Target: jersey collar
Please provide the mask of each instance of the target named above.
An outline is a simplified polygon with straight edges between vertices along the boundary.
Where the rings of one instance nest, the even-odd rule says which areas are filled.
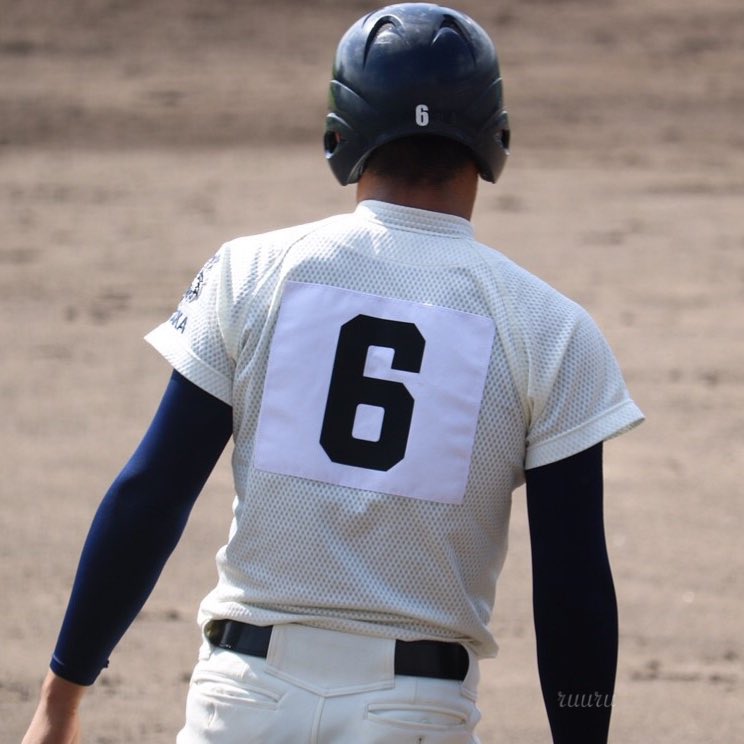
[[[364,200],[357,205],[354,215],[382,224],[386,227],[458,237],[473,238],[474,232],[472,225],[469,221],[461,217],[444,213],[424,210],[376,200]]]

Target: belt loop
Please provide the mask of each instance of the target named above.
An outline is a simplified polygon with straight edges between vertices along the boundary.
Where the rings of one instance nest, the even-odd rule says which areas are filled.
[[[223,632],[226,622],[222,620],[209,619],[204,626],[203,631],[204,636],[213,646],[222,647]]]

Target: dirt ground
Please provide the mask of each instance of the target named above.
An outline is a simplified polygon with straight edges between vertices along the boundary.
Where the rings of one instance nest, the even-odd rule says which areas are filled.
[[[233,2],[229,0],[0,0],[0,330],[4,352],[0,376],[0,583],[5,606],[0,657],[0,740],[17,743],[28,723],[62,616],[80,547],[97,502],[139,439],[168,377],[168,366],[140,339],[168,315],[201,263],[227,238],[353,209],[354,190],[338,188],[323,160],[320,142],[330,64],[337,37],[355,18],[375,6],[356,0]],[[474,219],[477,235],[587,307],[608,336],[648,422],[606,447],[607,529],[621,611],[621,652],[613,719],[613,742],[679,744],[740,741],[744,729],[742,621],[742,467],[744,439],[744,354],[742,326],[744,291],[744,7],[739,0],[463,0],[456,6],[477,18],[498,41],[513,129],[513,153],[498,186],[483,185]],[[232,493],[226,458],[212,478],[159,585],[84,704],[86,742],[171,742],[180,724],[187,682],[198,642],[195,607],[214,581],[213,554],[226,537]],[[493,622],[502,653],[484,666],[482,739],[484,744],[548,742],[537,676],[530,606],[529,559],[523,493],[516,492],[511,544]]]

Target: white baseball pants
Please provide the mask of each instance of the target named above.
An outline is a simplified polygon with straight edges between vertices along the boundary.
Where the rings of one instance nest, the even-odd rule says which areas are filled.
[[[479,663],[471,653],[469,673],[463,682],[422,677],[396,676],[393,672],[394,641],[295,625],[275,626],[266,659],[244,655],[211,646],[204,642],[190,684],[186,709],[186,722],[176,741],[182,744],[479,744],[473,730],[481,716],[476,705]]]

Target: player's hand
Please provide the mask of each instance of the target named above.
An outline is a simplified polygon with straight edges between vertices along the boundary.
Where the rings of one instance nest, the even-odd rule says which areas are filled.
[[[66,681],[49,672],[42,687],[41,696],[31,723],[21,744],[80,744],[81,740],[79,712],[79,704],[86,688]]]

